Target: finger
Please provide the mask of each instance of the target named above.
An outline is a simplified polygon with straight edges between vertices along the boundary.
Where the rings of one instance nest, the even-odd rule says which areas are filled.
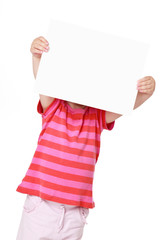
[[[47,44],[49,44],[49,42],[42,36],[41,36],[37,39],[39,39],[43,42]]]
[[[138,87],[138,90],[146,90],[144,89],[148,90],[146,89],[152,89],[152,85],[144,85],[146,86],[142,86]]]
[[[151,83],[151,81],[149,80],[145,80],[147,81],[139,82],[138,81],[137,86],[139,86],[150,85]]]
[[[139,90],[139,92],[144,93],[148,93],[148,94],[152,92],[151,90],[145,89],[147,90],[143,89],[145,90]]]
[[[138,80],[137,83],[146,82],[147,81],[151,81],[152,79],[152,77],[151,76],[148,76],[144,77]]]
[[[47,52],[47,49],[46,49],[42,46],[38,44],[34,44],[33,46],[32,44],[30,51],[32,51],[30,52],[34,54],[36,51],[42,52],[41,53],[46,50]]]
[[[36,54],[42,54],[44,52],[42,51],[37,49],[33,49],[35,50],[31,53]]]
[[[49,47],[44,44],[40,44],[36,43],[34,46],[34,48],[42,51],[48,51]]]
[[[147,88],[143,89],[138,89],[138,92],[145,93],[149,93],[147,94],[153,93],[153,88]]]
[[[42,46],[46,48],[49,48],[49,45],[47,43],[43,42],[39,39],[37,39],[33,44],[33,46],[37,46],[38,45]]]

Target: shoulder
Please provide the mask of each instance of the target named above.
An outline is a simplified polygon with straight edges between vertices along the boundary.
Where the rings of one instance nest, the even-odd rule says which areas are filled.
[[[42,106],[43,112],[45,112],[45,111],[49,106],[55,99],[55,98],[48,96],[40,94],[39,94],[41,106]]]

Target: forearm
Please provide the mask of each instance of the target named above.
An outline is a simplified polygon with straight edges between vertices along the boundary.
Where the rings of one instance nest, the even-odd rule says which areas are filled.
[[[32,61],[33,73],[36,80],[36,78],[37,74],[39,66],[39,65],[41,58],[42,57],[36,57],[32,55]]]
[[[49,45],[48,41],[43,37],[41,36],[33,40],[32,44],[31,45],[30,51],[32,54],[32,59],[33,73],[36,80],[36,78],[37,74],[42,54],[45,50],[46,53],[49,49]]]
[[[135,109],[141,105],[149,98],[153,95],[151,94],[146,93],[138,92],[137,95],[135,103],[134,108]]]

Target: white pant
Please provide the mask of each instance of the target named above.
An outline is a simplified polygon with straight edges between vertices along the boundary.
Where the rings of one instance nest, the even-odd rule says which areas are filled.
[[[24,205],[21,219],[16,240],[75,240],[79,240],[82,238],[83,232],[87,217],[89,213],[89,209],[87,208],[77,206],[73,206],[45,200],[37,196],[27,195]]]

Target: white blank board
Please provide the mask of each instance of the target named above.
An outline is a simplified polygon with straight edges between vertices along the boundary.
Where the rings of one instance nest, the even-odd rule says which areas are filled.
[[[138,79],[142,78],[142,73],[149,48],[149,44],[113,35],[107,33],[62,21],[50,19],[47,33],[44,37],[48,40],[50,49],[47,53],[43,52],[37,75],[34,89],[41,94],[97,108],[121,114],[126,114],[133,110],[134,105],[137,94],[136,85]]]

